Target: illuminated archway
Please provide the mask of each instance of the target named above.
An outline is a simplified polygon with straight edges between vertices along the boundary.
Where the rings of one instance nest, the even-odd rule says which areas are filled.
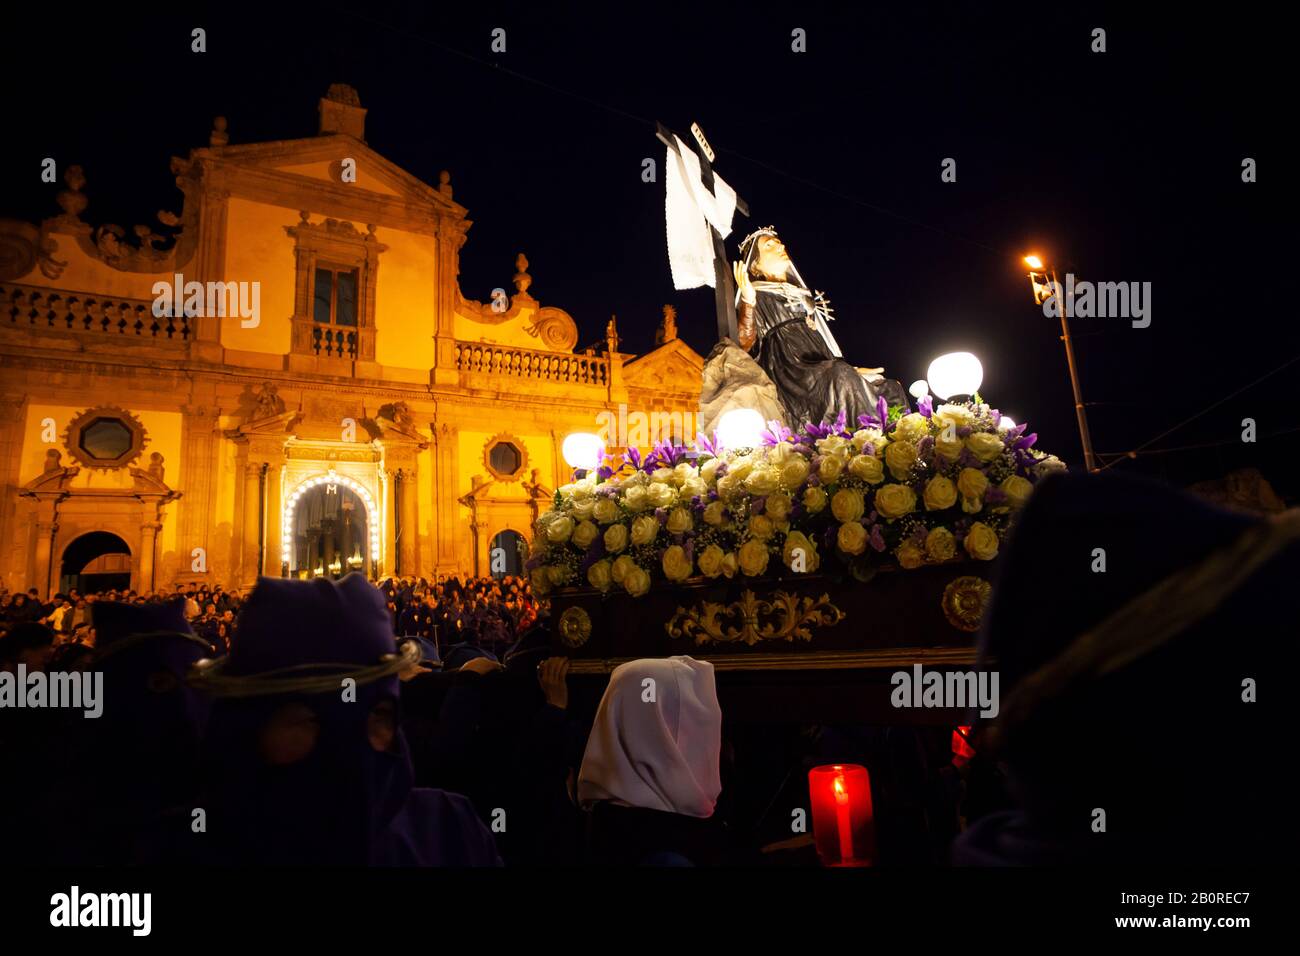
[[[366,486],[352,478],[331,471],[325,474],[313,476],[301,482],[285,497],[281,525],[281,551],[282,567],[288,568],[293,558],[295,543],[294,533],[297,509],[304,496],[322,486],[342,486],[354,494],[361,502],[366,512],[366,528],[369,545],[370,566],[373,577],[378,574],[382,555],[381,527],[382,517],[372,494]]]

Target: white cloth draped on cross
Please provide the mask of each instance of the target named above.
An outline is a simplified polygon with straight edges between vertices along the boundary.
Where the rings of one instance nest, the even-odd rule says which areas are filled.
[[[702,183],[699,156],[678,137],[674,136],[677,149],[667,148],[665,168],[666,196],[665,210],[668,253],[674,288],[680,290],[715,285],[714,251],[710,226],[724,239],[730,234],[737,201],[736,192],[715,172],[713,176],[714,187],[712,192]]]

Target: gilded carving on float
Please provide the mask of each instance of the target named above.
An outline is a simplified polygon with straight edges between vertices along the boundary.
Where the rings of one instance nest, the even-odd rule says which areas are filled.
[[[587,612],[581,607],[574,606],[565,610],[560,618],[558,628],[561,639],[566,646],[576,648],[585,644],[590,635],[592,627],[591,620]]]
[[[977,631],[991,592],[990,582],[976,576],[967,575],[956,578],[946,586],[941,601],[944,614],[950,624],[956,629],[969,632]]]
[[[675,615],[664,627],[672,638],[693,638],[697,646],[709,643],[744,643],[751,646],[761,641],[811,641],[813,628],[833,626],[844,620],[845,614],[831,602],[827,593],[818,597],[801,597],[778,589],[769,600],[759,599],[753,591],[746,589],[740,599],[728,605],[706,601],[689,610],[679,606]]]

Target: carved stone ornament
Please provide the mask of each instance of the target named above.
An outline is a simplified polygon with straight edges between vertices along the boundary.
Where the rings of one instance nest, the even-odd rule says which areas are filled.
[[[744,643],[751,646],[762,641],[811,641],[813,628],[834,626],[845,618],[845,614],[830,602],[828,593],[816,598],[809,596],[801,597],[778,589],[769,600],[759,599],[753,591],[746,589],[738,600],[728,605],[706,601],[691,609],[680,607],[664,628],[671,638],[693,638],[697,645],[712,643]]]
[[[589,638],[592,628],[592,623],[588,614],[582,607],[572,606],[564,611],[560,618],[558,626],[558,632],[563,643],[567,646],[573,648],[581,647]]]
[[[144,426],[135,416],[120,407],[112,406],[95,406],[80,413],[70,421],[64,436],[64,446],[73,458],[84,466],[94,469],[110,470],[125,467],[140,456],[148,440]],[[121,453],[110,457],[106,454],[96,456],[87,449],[83,440],[84,432],[98,428],[114,429],[121,432]]]
[[[950,582],[945,589],[941,600],[944,614],[950,624],[956,629],[968,632],[974,632],[978,630],[991,593],[991,586],[989,582],[975,576],[961,576]]]

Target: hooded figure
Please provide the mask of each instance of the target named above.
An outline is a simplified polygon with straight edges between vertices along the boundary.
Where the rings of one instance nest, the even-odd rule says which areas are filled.
[[[103,673],[102,714],[97,719],[78,721],[75,729],[80,755],[75,765],[77,804],[85,828],[70,851],[84,862],[99,864],[130,864],[179,861],[184,855],[197,788],[197,753],[209,710],[208,700],[184,684],[188,669],[210,653],[210,645],[193,634],[184,614],[185,600],[179,597],[167,603],[140,605],[97,601],[92,607],[97,639],[89,671]]]
[[[1300,512],[1263,521],[1217,509],[1177,490],[1121,476],[1059,475],[1038,485],[1016,528],[981,640],[981,654],[1000,673],[1000,713],[977,741],[978,758],[1002,761],[1017,809],[985,815],[956,839],[952,859],[959,864],[1225,864],[1288,858],[1280,783],[1273,768],[1284,755],[1280,715],[1268,712],[1266,680],[1283,671],[1284,622],[1294,619],[1291,596],[1300,566]]]
[[[593,811],[592,849],[597,862],[642,864],[652,857],[672,857],[684,862],[700,862],[711,853],[715,828],[701,822],[711,819],[721,790],[721,711],[717,700],[713,664],[683,655],[660,659],[639,659],[615,667],[598,709],[579,772],[577,794],[581,807]]]
[[[495,865],[500,862],[491,836],[462,796],[413,787],[410,757],[398,719],[398,672],[419,660],[419,647],[405,644],[399,654],[380,592],[359,575],[352,573],[339,582],[262,579],[243,607],[239,637],[226,657],[199,665],[194,681],[217,698],[203,749],[213,861],[246,864],[435,865]]]

